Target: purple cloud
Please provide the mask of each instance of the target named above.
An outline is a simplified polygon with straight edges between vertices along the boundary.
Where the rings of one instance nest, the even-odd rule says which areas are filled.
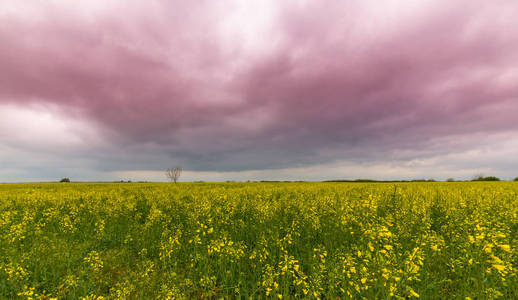
[[[127,170],[159,170],[171,162],[184,165],[185,169],[201,171],[245,171],[329,165],[335,162],[407,162],[415,159],[460,153],[479,146],[477,136],[510,133],[517,135],[518,96],[518,5],[513,1],[409,1],[353,2],[315,1],[278,3],[273,1],[246,6],[230,0],[219,3],[154,1],[148,4],[113,1],[92,3],[82,7],[63,2],[21,4],[16,1],[6,1],[6,12],[0,14],[0,106],[49,111],[63,119],[81,120],[82,128],[92,128],[101,138],[69,151],[67,157],[71,160],[80,153],[88,157],[90,169],[105,172]],[[4,146],[21,147],[3,127]],[[36,143],[31,147],[34,152],[50,151]],[[49,144],[61,145],[58,137]]]

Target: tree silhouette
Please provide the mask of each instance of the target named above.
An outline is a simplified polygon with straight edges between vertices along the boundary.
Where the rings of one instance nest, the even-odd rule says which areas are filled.
[[[177,183],[178,180],[182,172],[182,168],[178,166],[176,167],[167,169],[165,173],[167,178],[171,181],[175,183]]]

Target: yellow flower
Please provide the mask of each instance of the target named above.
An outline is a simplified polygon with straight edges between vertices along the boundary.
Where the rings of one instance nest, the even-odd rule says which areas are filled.
[[[410,291],[410,296],[412,296],[418,298],[421,296],[412,289],[410,289],[409,293]]]
[[[504,265],[496,264],[491,265],[498,271],[501,272],[505,271],[505,267],[506,268]]]
[[[497,238],[505,238],[506,236],[506,235],[502,233],[499,233],[494,236]]]
[[[504,244],[506,245],[499,245],[499,247],[503,250],[507,252],[511,252],[511,250],[510,245]]]

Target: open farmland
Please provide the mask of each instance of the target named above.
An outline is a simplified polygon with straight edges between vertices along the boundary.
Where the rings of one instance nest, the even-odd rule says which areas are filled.
[[[158,183],[90,184],[0,184],[0,298],[122,299],[238,297],[242,296],[282,298],[305,297],[318,298],[419,299],[509,299],[518,297],[518,183],[459,183],[191,183],[169,184]]]

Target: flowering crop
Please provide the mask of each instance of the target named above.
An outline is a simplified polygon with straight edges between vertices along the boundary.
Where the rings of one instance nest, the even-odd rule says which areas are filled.
[[[171,299],[204,298],[272,298],[412,299],[518,299],[518,182],[458,183],[185,183],[177,184],[151,183],[116,184],[0,184],[0,299]]]

